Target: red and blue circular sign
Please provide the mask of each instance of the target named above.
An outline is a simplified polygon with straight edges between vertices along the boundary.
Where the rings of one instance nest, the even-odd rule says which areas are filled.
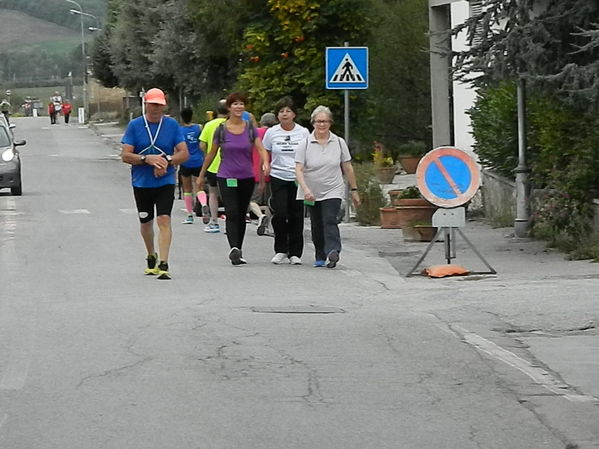
[[[465,152],[453,147],[439,147],[426,154],[419,163],[416,174],[418,186],[423,197],[435,205],[448,208],[460,206],[470,200],[476,193],[480,185],[480,172],[477,163]]]

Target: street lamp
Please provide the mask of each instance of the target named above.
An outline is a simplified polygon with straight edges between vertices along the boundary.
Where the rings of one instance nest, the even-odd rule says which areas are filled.
[[[85,47],[85,41],[83,16],[94,18],[98,21],[97,17],[91,14],[85,13],[82,9],[81,5],[74,0],[64,0],[74,5],[78,8],[76,9],[70,9],[70,14],[76,14],[80,16],[81,38],[82,55],[83,65],[83,97],[84,119],[88,118],[87,117],[89,105],[88,104],[87,79],[87,61]]]

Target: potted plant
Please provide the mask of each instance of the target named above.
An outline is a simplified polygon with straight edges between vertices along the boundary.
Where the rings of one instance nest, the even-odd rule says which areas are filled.
[[[419,189],[415,186],[410,186],[402,191],[395,203],[398,215],[398,222],[400,227],[402,228],[412,222],[419,221],[430,222],[433,214],[438,208],[421,197]]]
[[[397,205],[395,204],[401,194],[403,190],[404,189],[392,189],[388,191],[390,202],[391,205]]]
[[[427,151],[425,142],[412,140],[398,146],[398,159],[401,165],[406,172],[406,173],[411,174],[416,173],[416,169],[421,158]]]
[[[382,184],[389,184],[393,182],[393,179],[396,173],[396,168],[393,161],[392,157],[386,156],[383,151],[378,150],[373,153],[373,160],[379,182]]]

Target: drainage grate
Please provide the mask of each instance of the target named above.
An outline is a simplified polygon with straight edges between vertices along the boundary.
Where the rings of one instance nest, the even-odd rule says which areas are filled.
[[[260,306],[251,307],[252,312],[259,313],[284,314],[322,314],[345,313],[345,310],[335,307],[312,305],[302,305],[300,306],[278,306],[276,307]]]

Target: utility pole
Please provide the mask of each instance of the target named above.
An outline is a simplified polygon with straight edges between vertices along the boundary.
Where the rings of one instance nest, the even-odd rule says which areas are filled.
[[[527,131],[526,108],[526,81],[520,76],[517,82],[517,100],[518,122],[518,165],[514,171],[516,175],[516,217],[514,227],[514,233],[516,237],[523,238],[528,236],[529,228],[529,194],[530,190],[528,182],[528,177],[529,169],[526,163]]]

